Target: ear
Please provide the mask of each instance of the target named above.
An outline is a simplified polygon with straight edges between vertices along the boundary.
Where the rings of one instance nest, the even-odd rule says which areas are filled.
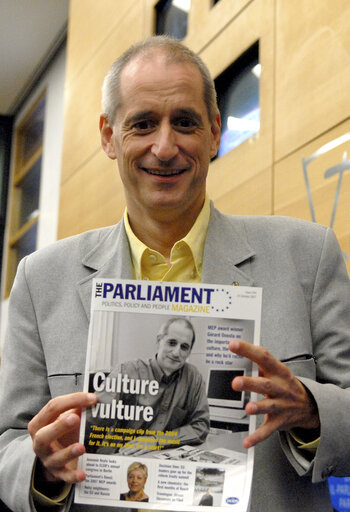
[[[211,125],[211,130],[212,138],[210,156],[212,159],[217,153],[220,145],[221,133],[221,119],[220,114],[218,111],[215,116],[214,120]]]
[[[103,149],[109,158],[113,160],[116,159],[116,153],[114,141],[113,136],[114,131],[112,126],[110,125],[106,114],[100,114],[99,126],[101,137],[101,144]]]

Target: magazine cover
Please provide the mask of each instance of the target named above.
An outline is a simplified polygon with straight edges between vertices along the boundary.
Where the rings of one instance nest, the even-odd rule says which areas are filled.
[[[99,399],[95,406],[83,412],[79,440],[86,446],[86,452],[79,460],[80,468],[86,472],[87,478],[76,486],[75,501],[79,503],[104,506],[170,510],[219,510],[224,508],[244,512],[248,509],[253,466],[254,448],[245,451],[241,442],[255,427],[255,417],[246,415],[245,406],[251,397],[249,393],[233,391],[231,384],[234,377],[244,375],[257,375],[257,370],[250,360],[231,353],[227,346],[231,339],[240,339],[259,345],[262,290],[258,288],[220,285],[102,279],[93,281],[91,312],[84,390],[96,393]]]

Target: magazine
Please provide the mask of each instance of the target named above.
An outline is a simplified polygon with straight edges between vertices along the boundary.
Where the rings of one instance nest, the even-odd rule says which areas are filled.
[[[257,369],[251,361],[230,352],[227,345],[231,339],[240,339],[259,345],[262,289],[236,286],[108,279],[95,280],[93,286],[84,390],[98,394],[98,403],[82,413],[80,440],[86,446],[86,453],[79,458],[79,467],[86,472],[86,480],[76,485],[75,498],[76,503],[114,507],[172,510],[222,510],[228,508],[238,512],[246,512],[248,508],[253,468],[254,448],[244,450],[242,440],[255,429],[255,416],[246,415],[245,404],[252,398],[250,393],[232,390],[231,382],[236,376],[257,376]]]

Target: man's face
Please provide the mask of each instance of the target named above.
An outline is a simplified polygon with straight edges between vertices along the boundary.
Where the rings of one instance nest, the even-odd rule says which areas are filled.
[[[152,57],[135,58],[124,69],[121,76],[121,89],[122,103],[116,114],[116,120],[113,127],[109,127],[107,120],[101,121],[102,145],[110,158],[117,158],[119,170],[124,186],[129,214],[141,216],[145,214],[155,215],[159,218],[167,218],[164,214],[173,211],[185,214],[195,210],[198,215],[204,201],[206,177],[210,160],[217,152],[220,136],[220,118],[218,114],[214,123],[210,124],[203,96],[203,85],[200,73],[194,66],[187,64],[167,64],[163,55],[157,51]]]
[[[178,320],[169,325],[168,332],[158,341],[158,347],[157,360],[160,367],[167,376],[171,375],[174,372],[182,368],[191,352],[193,333],[191,329],[189,329],[185,322]]]

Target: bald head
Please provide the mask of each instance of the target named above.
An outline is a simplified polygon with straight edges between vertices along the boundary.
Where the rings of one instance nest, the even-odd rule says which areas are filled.
[[[135,60],[154,59],[156,53],[164,55],[166,64],[188,64],[192,65],[199,70],[203,84],[203,99],[205,103],[210,122],[212,123],[218,111],[216,93],[214,83],[206,66],[198,55],[178,41],[168,36],[153,36],[135,44],[127,50],[114,62],[105,78],[102,90],[102,106],[110,124],[114,123],[117,110],[122,104],[121,79],[122,73],[125,67],[130,65]]]

